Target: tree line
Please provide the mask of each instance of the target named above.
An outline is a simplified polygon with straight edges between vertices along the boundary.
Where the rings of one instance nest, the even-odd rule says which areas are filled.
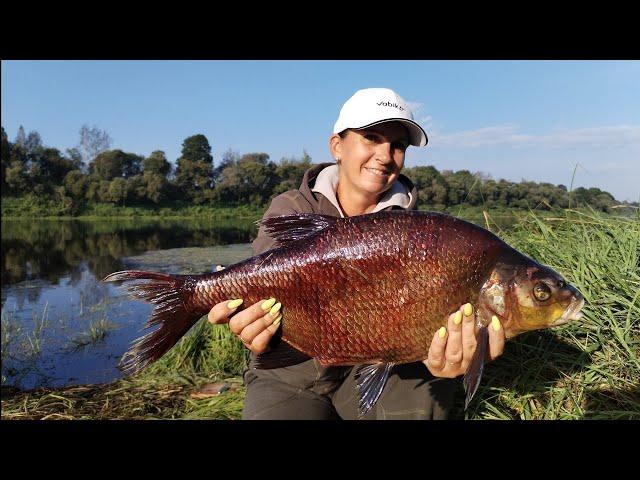
[[[21,125],[14,141],[10,142],[3,127],[1,131],[1,184],[3,197],[32,196],[53,201],[62,206],[61,213],[73,215],[78,214],[90,203],[110,203],[123,206],[156,205],[266,206],[274,196],[299,186],[305,171],[313,165],[310,157],[305,151],[301,157],[283,158],[276,163],[265,153],[240,154],[229,149],[215,165],[208,139],[200,133],[184,139],[180,156],[173,167],[162,150],[153,151],[148,157],[111,148],[111,139],[106,132],[85,125],[81,128],[79,145],[64,152],[44,145],[38,132],[32,131],[27,135]],[[531,208],[547,209],[589,205],[597,210],[606,211],[619,204],[611,194],[598,188],[577,188],[571,192],[564,186],[529,181],[513,182],[501,179],[497,181],[482,172],[439,170],[432,166],[407,168],[403,171],[419,189],[419,206],[443,208],[464,204],[473,206]]]

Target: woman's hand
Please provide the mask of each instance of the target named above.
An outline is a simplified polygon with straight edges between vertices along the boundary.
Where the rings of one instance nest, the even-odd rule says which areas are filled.
[[[210,311],[208,315],[208,321],[213,324],[229,323],[230,330],[239,337],[243,344],[255,354],[263,353],[267,348],[270,340],[277,330],[282,316],[280,312],[281,304],[276,302],[275,298],[270,298],[258,302],[234,315],[242,303],[242,299],[229,300],[216,304]]]
[[[469,303],[460,307],[458,311],[448,317],[447,326],[440,329],[434,335],[428,354],[428,358],[423,362],[435,377],[452,378],[465,374],[473,357],[477,344],[477,334],[475,326],[475,318],[473,306]],[[489,344],[487,351],[487,360],[492,360],[499,356],[503,353],[505,341],[504,330],[495,316],[488,328]]]

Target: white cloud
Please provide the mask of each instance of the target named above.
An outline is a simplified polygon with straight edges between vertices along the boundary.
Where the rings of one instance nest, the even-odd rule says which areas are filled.
[[[422,127],[426,129],[428,134],[429,134],[430,131],[434,129],[433,119],[432,116],[428,116],[424,117],[421,117],[417,119],[417,121]]]
[[[411,110],[414,115],[414,119],[416,117],[418,112],[424,107],[424,103],[418,102],[413,102],[407,101],[406,103],[407,105]]]
[[[445,134],[445,133],[432,132],[432,145],[436,146],[460,148],[470,148],[484,146],[495,146],[500,145],[516,147],[535,146],[541,146],[549,148],[588,147],[596,148],[605,147],[640,146],[640,125],[625,125],[594,127],[579,129],[558,131],[541,135],[519,133],[516,125],[502,125],[500,126],[488,126],[473,130]]]

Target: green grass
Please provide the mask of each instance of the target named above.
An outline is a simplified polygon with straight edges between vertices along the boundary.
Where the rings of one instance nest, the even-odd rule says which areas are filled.
[[[93,345],[104,340],[110,331],[114,329],[115,325],[109,322],[105,316],[98,320],[91,322],[87,331],[81,333],[72,339],[71,342],[70,348],[74,350],[78,350],[90,345]]]
[[[586,302],[582,319],[557,328],[523,334],[507,342],[504,355],[486,366],[482,382],[468,410],[464,411],[461,380],[452,419],[640,419],[640,217],[618,218],[593,212],[568,211],[562,214],[531,212],[523,216],[516,225],[500,231],[489,214],[485,219],[487,224],[516,248],[558,271],[584,294]],[[167,355],[140,374],[110,384],[3,394],[1,418],[183,418],[236,419],[240,417],[245,392],[239,377],[246,366],[248,353],[226,326],[213,326],[202,319]],[[190,397],[201,385],[223,379],[237,387],[214,397],[199,399]]]

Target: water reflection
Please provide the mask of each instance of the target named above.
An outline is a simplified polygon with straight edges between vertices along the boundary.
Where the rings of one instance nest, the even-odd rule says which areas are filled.
[[[197,219],[193,220],[172,220],[150,221],[146,220],[102,221],[2,221],[2,267],[1,280],[3,285],[9,285],[28,280],[40,279],[52,283],[57,283],[61,276],[69,275],[72,284],[80,279],[80,265],[84,263],[95,276],[101,278],[122,268],[121,258],[138,254],[147,251],[186,247],[202,247],[249,242],[258,231],[250,220],[217,221]]]
[[[152,308],[144,302],[132,301],[113,285],[102,283],[100,279],[115,271],[130,268],[143,268],[174,273],[202,273],[211,271],[216,261],[228,264],[251,255],[249,242],[258,231],[252,221],[126,221],[102,222],[60,221],[2,221],[2,384],[30,388],[43,385],[58,386],[110,381],[122,375],[117,368],[119,359],[139,333]],[[227,244],[245,244],[237,247]]]

